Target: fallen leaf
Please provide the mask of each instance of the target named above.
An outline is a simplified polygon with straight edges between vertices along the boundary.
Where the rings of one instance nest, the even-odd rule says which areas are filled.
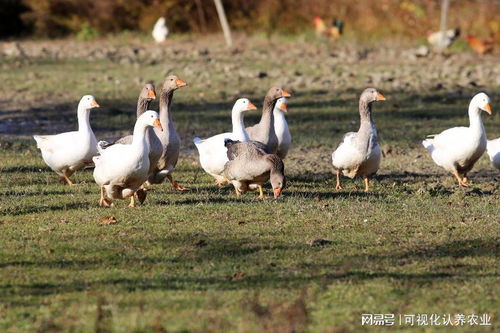
[[[237,224],[239,225],[243,225],[247,223],[244,221],[238,221]]]
[[[237,280],[241,279],[246,275],[242,272],[237,272],[233,274],[232,278],[233,280]]]
[[[100,223],[103,225],[107,225],[116,224],[118,222],[116,218],[113,216],[109,216],[107,217],[103,217],[100,219]]]

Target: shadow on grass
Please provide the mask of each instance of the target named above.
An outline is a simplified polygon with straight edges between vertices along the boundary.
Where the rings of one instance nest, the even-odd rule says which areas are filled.
[[[17,172],[25,173],[29,172],[32,173],[49,172],[53,172],[49,167],[31,166],[15,166],[17,167],[12,167],[4,168],[0,169],[1,174],[2,173],[19,173]]]
[[[260,251],[273,251],[282,256],[291,251],[316,251],[322,249],[301,245],[287,246],[283,245],[271,246],[250,245],[230,239],[209,239],[204,247],[197,248],[192,245],[187,245],[189,254],[171,258],[157,257],[130,258],[122,256],[99,260],[42,261],[14,261],[0,264],[0,268],[13,267],[23,268],[34,267],[53,269],[57,268],[74,270],[91,268],[108,270],[114,267],[120,269],[136,266],[132,274],[137,275],[139,269],[155,266],[173,265],[172,270],[179,269],[178,265],[183,265],[181,271],[176,275],[160,274],[154,278],[146,278],[141,275],[136,278],[104,278],[100,280],[85,282],[77,281],[66,283],[8,283],[0,287],[4,295],[21,296],[47,295],[76,292],[94,289],[103,289],[116,288],[124,291],[149,290],[237,290],[272,287],[285,288],[302,288],[313,282],[319,283],[341,281],[361,282],[374,279],[399,280],[419,285],[430,284],[440,279],[451,279],[455,281],[464,281],[487,277],[499,277],[498,273],[482,273],[476,271],[485,269],[479,265],[459,265],[437,266],[427,273],[397,272],[389,272],[382,270],[364,269],[367,261],[379,267],[399,267],[409,262],[413,264],[428,262],[429,258],[440,257],[462,258],[483,256],[494,257],[499,251],[496,239],[474,239],[449,242],[401,252],[376,255],[357,255],[347,256],[338,264],[310,264],[303,266],[293,274],[289,274],[289,267],[271,266],[262,267],[260,273],[233,280],[231,268],[215,277],[190,276],[192,267],[210,264],[222,264],[232,260],[239,265],[260,265],[255,260]],[[246,258],[251,255],[251,263]],[[190,273],[182,275],[182,270]]]
[[[88,209],[93,204],[86,202],[81,202],[77,203],[58,204],[48,205],[28,206],[9,208],[0,211],[0,216],[16,216],[37,213],[41,213],[49,211],[60,211],[73,210]]]
[[[77,101],[74,102],[43,106],[25,110],[17,109],[4,111],[2,120],[0,120],[0,133],[12,135],[55,134],[59,132],[75,130]],[[330,122],[334,124],[339,121],[358,121],[357,111],[358,105],[358,97],[349,99],[337,98],[338,94],[321,89],[295,93],[298,98],[311,97],[307,100],[291,101],[290,108],[304,109],[308,112],[295,112],[291,118],[295,124]],[[441,92],[424,98],[420,96],[410,96],[390,101],[394,103],[402,103],[406,110],[396,112],[388,110],[391,106],[382,104],[376,107],[377,117],[408,120],[433,119],[449,120],[455,118],[466,118],[467,102],[452,100],[457,106],[463,104],[463,112],[458,112],[450,109],[449,103],[435,104],[440,101],[448,101]],[[173,109],[180,134],[184,137],[190,138],[193,133],[188,128],[204,129],[206,123],[219,124],[226,124],[229,130],[230,124],[230,111],[235,101],[218,100],[209,102],[205,101],[195,101],[188,103],[174,102]],[[135,119],[135,97],[130,99],[104,100],[102,110],[93,113],[91,121],[94,131],[98,132],[124,130],[132,130]],[[433,103],[429,108],[414,110],[415,98],[419,101]],[[246,116],[247,124],[252,124],[260,119],[260,111]],[[257,105],[261,106],[263,97],[252,94],[251,98]],[[316,101],[318,96],[328,96],[330,93],[332,97],[325,100]],[[398,97],[398,91],[387,91],[388,96],[392,94]],[[203,137],[209,133],[205,130],[197,134]],[[346,110],[339,111],[338,107],[346,107]],[[156,103],[152,109],[158,109]],[[63,123],[60,119],[69,119]],[[33,122],[33,114],[36,118]]]

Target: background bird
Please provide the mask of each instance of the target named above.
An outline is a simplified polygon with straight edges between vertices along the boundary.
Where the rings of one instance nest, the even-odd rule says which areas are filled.
[[[166,20],[164,17],[160,17],[155,24],[152,33],[152,35],[154,39],[157,43],[161,43],[165,41],[169,33],[168,27],[166,25]]]
[[[428,32],[427,40],[431,47],[435,52],[441,52],[447,49],[460,35],[460,28],[454,28],[456,29],[451,29],[443,31],[432,32]]]
[[[343,23],[342,21],[338,19],[334,19],[332,25],[333,26],[327,26],[322,18],[318,16],[316,16],[313,20],[313,24],[318,35],[324,35],[330,38],[334,39],[338,39],[343,33]]]
[[[486,39],[475,37],[468,35],[466,38],[466,40],[472,49],[477,53],[481,55],[485,54],[492,51],[494,46],[494,40],[493,35]]]

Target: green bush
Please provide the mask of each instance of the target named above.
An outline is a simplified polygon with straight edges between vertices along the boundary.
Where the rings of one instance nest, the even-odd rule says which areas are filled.
[[[99,32],[95,29],[87,22],[86,22],[81,25],[81,27],[80,31],[76,34],[76,38],[79,40],[83,41],[87,41],[95,39],[99,37]]]

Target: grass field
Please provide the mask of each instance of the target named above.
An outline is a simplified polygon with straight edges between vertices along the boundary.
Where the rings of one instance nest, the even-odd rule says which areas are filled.
[[[389,46],[366,48],[341,44],[338,48],[293,40],[265,41],[258,39],[237,40],[237,52],[228,54],[210,39],[193,46],[191,41],[176,41],[156,57],[154,46],[140,44],[137,58],[72,56],[72,42],[53,42],[69,46],[57,56],[0,58],[0,134],[0,331],[5,332],[214,332],[229,331],[252,332],[346,332],[362,330],[361,313],[425,314],[490,314],[492,326],[449,327],[443,331],[498,330],[500,205],[499,174],[484,155],[471,173],[472,188],[458,188],[452,177],[433,164],[419,140],[449,127],[468,124],[467,107],[471,96],[482,89],[492,97],[493,117],[482,116],[489,139],[499,135],[500,63],[496,54],[477,59],[471,52],[409,61],[402,56],[405,47]],[[30,135],[74,129],[76,104],[83,94],[92,93],[102,107],[92,112],[91,121],[98,138],[115,137],[132,131],[136,98],[144,80],[154,80],[158,86],[166,73],[175,73],[191,85],[176,92],[173,108],[175,122],[184,142],[175,178],[191,190],[177,194],[166,185],[153,186],[144,205],[130,210],[123,201],[108,209],[98,207],[99,192],[90,170],[78,171],[73,178],[81,184],[73,187],[63,186],[44,163]],[[237,200],[231,187],[217,188],[197,163],[197,152],[191,141],[194,136],[204,137],[230,129],[230,108],[237,97],[248,97],[259,106],[267,89],[276,83],[292,91],[288,115],[294,146],[285,162],[288,184],[282,199],[259,201],[252,192]],[[361,180],[345,180],[345,190],[335,191],[330,156],[344,132],[358,129],[357,101],[361,90],[375,85],[388,99],[375,105],[374,114],[385,156],[371,193],[364,194]],[[80,44],[81,49],[109,49],[109,41]],[[246,117],[249,124],[259,120],[260,111]],[[101,220],[115,216],[117,223],[106,225]],[[38,43],[27,42],[27,52]]]

